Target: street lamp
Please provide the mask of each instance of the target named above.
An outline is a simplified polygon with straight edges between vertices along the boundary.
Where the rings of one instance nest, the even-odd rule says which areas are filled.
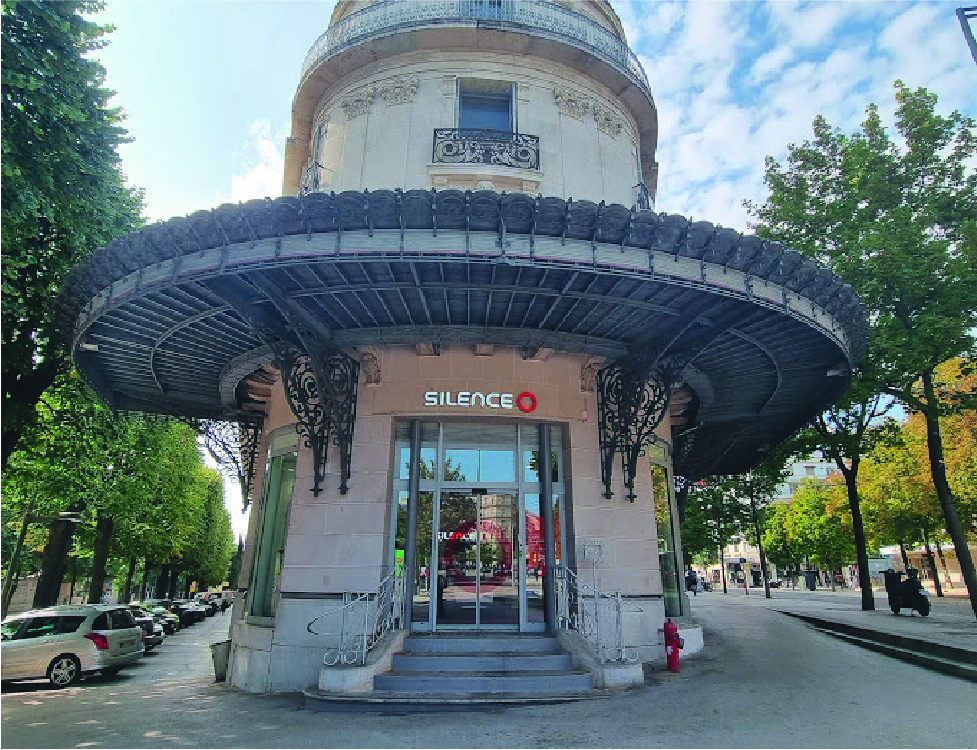
[[[20,557],[23,545],[29,525],[33,523],[49,523],[60,521],[76,524],[81,523],[81,515],[77,512],[62,512],[55,516],[44,516],[31,514],[31,505],[24,515],[20,532],[11,558],[7,576],[3,584],[2,597],[2,616],[5,617],[14,591],[16,581],[19,577],[19,569]]]

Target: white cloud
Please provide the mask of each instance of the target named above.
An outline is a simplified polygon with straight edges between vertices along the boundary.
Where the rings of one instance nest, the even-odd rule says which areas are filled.
[[[245,147],[245,152],[241,160],[241,171],[231,176],[230,195],[219,194],[219,202],[241,202],[257,198],[276,197],[281,196],[282,178],[284,167],[284,134],[273,133],[272,124],[267,120],[260,120],[252,123],[249,130],[250,137]]]
[[[661,2],[644,6],[616,3],[649,78],[659,113],[659,210],[686,214],[745,230],[750,221],[741,201],[763,201],[766,193],[763,178],[765,155],[784,160],[788,145],[810,139],[812,119],[820,113],[834,126],[850,133],[861,124],[867,104],[877,102],[885,122],[892,123],[893,83],[899,77],[911,86],[924,86],[939,96],[941,110],[959,109],[974,115],[973,66],[950,4],[892,2],[874,3],[775,2],[771,3]]]

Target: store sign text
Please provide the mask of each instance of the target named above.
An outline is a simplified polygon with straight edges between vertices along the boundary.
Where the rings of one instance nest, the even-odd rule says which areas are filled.
[[[526,413],[534,411],[537,405],[537,400],[534,394],[528,392],[524,392],[515,397],[512,393],[493,392],[489,393],[463,391],[459,392],[449,392],[429,391],[424,394],[424,405],[430,407],[442,406],[465,407],[484,407],[496,409],[510,409],[517,408]]]

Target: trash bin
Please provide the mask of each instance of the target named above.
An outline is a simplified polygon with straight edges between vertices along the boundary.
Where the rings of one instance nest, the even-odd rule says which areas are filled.
[[[216,682],[224,682],[226,678],[231,640],[225,640],[210,645],[212,653]]]
[[[815,591],[817,584],[817,579],[818,575],[816,571],[805,571],[804,573],[807,589],[811,591]]]

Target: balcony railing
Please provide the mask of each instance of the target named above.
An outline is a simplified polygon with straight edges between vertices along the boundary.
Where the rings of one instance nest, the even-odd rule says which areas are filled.
[[[432,159],[433,163],[453,164],[457,163],[480,164],[535,170],[539,170],[539,140],[538,136],[503,131],[480,129],[450,129],[434,129],[433,155]]]
[[[555,39],[586,51],[603,60],[626,75],[651,99],[651,90],[647,77],[638,59],[625,42],[609,30],[585,16],[544,0],[390,0],[371,5],[344,18],[321,35],[310,49],[303,63],[301,74],[301,82],[323,61],[347,48],[393,32],[419,26],[470,24],[482,21],[492,22],[496,27],[506,27]]]

